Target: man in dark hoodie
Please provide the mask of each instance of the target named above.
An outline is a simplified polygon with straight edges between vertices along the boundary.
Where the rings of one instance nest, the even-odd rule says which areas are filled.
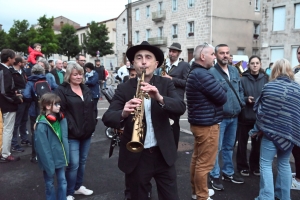
[[[20,158],[12,156],[10,151],[11,149],[11,142],[17,109],[19,104],[23,102],[22,95],[17,93],[14,89],[14,82],[12,78],[12,74],[10,70],[9,70],[15,61],[15,52],[10,49],[2,49],[1,54],[0,73],[2,77],[2,82],[0,90],[0,107],[2,112],[3,122],[3,139],[2,150],[0,158],[0,162],[11,162],[20,160]]]
[[[35,97],[31,94],[35,94],[35,91],[34,86],[37,81],[41,81],[46,80],[45,74],[45,70],[41,65],[37,64],[33,66],[32,71],[32,75],[28,77],[28,83],[27,81],[26,87],[23,94],[24,96],[24,101],[25,101],[31,104],[29,110],[31,132],[32,138],[31,136],[32,142],[32,151],[31,162],[37,163],[36,157],[36,153],[34,147],[34,125],[36,121],[36,119],[40,112],[39,113],[39,108],[38,104],[34,99]],[[50,88],[49,84],[48,87]]]
[[[28,111],[30,103],[24,102],[22,104],[18,104],[18,108],[16,113],[16,117],[14,127],[12,142],[12,151],[20,152],[24,152],[24,149],[19,145],[18,140],[18,132],[20,133],[21,139],[21,145],[26,145],[31,146],[31,142],[27,139],[27,130],[26,126],[28,119]],[[18,56],[17,56],[13,65],[13,68],[10,68],[15,85],[15,89],[20,95],[24,90],[26,85],[27,79],[27,77],[25,71],[24,72],[25,61],[22,57]]]

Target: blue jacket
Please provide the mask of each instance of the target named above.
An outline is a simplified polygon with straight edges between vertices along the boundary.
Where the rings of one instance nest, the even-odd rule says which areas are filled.
[[[300,128],[300,85],[297,83],[291,80],[286,76],[279,76],[278,78],[270,82],[265,85],[259,98],[256,102],[254,106],[254,110],[256,113],[256,124],[259,130],[260,130],[270,139],[274,141],[280,142],[285,141],[282,138],[300,147],[300,136],[299,132]],[[285,143],[285,148],[289,147]]]
[[[93,75],[89,77],[88,78],[85,83],[92,92],[93,98],[98,98],[100,97],[99,82],[98,83],[99,79],[98,77],[99,77],[98,73],[94,70],[91,72]],[[88,73],[86,73],[86,76],[88,76]]]
[[[226,91],[215,79],[209,72],[207,68],[205,68],[198,64],[194,62],[191,67],[191,71],[187,79],[186,88],[186,94],[188,110],[188,120],[190,124],[204,126],[208,126],[216,124],[223,120],[223,106],[227,100]]]
[[[58,86],[56,83],[55,78],[53,74],[49,72],[46,72],[46,76],[45,74],[46,79],[49,84],[52,91],[56,89]]]
[[[215,66],[210,69],[210,72],[215,78],[222,86],[222,87],[226,88],[227,92],[227,101],[223,107],[224,117],[225,118],[230,118],[237,117],[238,115],[241,111],[241,107],[237,98],[235,94],[227,83],[226,81],[216,68],[217,67],[221,68],[217,63]],[[228,69],[230,77],[230,82],[233,87],[235,90],[241,101],[243,106],[245,106],[244,96],[243,89],[241,84],[239,72],[238,71],[235,67],[228,65]],[[227,74],[221,69],[222,73],[224,73],[227,77]]]
[[[68,130],[67,123],[66,119],[62,119],[60,122],[61,131],[62,135],[62,139],[60,140],[57,134],[54,130],[51,124],[48,120],[44,119],[38,119],[36,126],[34,140],[34,146],[36,151],[38,163],[40,168],[46,172],[49,177],[52,177],[54,174],[56,169],[68,166],[69,158]]]
[[[35,117],[37,117],[39,114],[39,109],[35,104],[33,98],[35,94],[34,88],[34,84],[38,81],[47,79],[46,78],[45,75],[42,74],[38,75],[32,74],[34,75],[29,76],[27,80],[26,86],[23,92],[23,98],[25,102],[31,103],[30,107],[29,108],[29,115]]]

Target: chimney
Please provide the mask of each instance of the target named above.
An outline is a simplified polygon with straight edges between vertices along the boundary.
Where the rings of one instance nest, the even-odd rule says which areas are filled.
[[[0,31],[2,31],[2,24],[0,24]]]

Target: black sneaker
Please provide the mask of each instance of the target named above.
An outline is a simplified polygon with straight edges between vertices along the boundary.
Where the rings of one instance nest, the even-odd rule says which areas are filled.
[[[260,176],[260,170],[256,170],[252,171],[252,173],[256,176]]]
[[[244,183],[244,179],[235,174],[231,175],[230,176],[225,174],[226,173],[223,173],[222,178],[222,180],[229,181],[237,184],[241,184]]]
[[[18,161],[20,160],[20,157],[15,157],[11,155],[6,158],[4,158],[1,154],[0,159],[0,163],[4,163]]]
[[[31,142],[28,140],[24,140],[22,141],[21,142],[21,146],[26,146],[24,145],[31,146],[32,146]]]
[[[13,147],[12,146],[12,151],[17,152],[24,152],[24,149],[18,145],[17,145]]]
[[[31,157],[30,160],[32,163],[38,163],[37,158],[38,157]]]
[[[250,175],[249,170],[241,170],[240,173],[242,176],[249,176]]]
[[[215,178],[210,176],[210,182],[212,186],[212,188],[219,191],[224,190],[224,188],[219,178]]]

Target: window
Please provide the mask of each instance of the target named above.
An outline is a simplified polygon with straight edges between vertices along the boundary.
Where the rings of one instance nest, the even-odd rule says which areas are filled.
[[[126,45],[126,34],[122,34],[122,44],[125,45]]]
[[[190,8],[195,6],[195,0],[188,0],[188,7]]]
[[[136,9],[135,12],[136,17],[136,21],[139,21],[139,9]]]
[[[297,50],[298,46],[293,46],[292,49],[291,56],[292,54],[291,61],[291,67],[293,68],[298,65],[299,65],[299,63],[297,57]]]
[[[260,0],[255,0],[255,11],[260,11]]]
[[[177,38],[178,36],[178,25],[177,24],[173,24],[172,27],[172,36],[173,38]]]
[[[148,29],[146,31],[146,40],[147,42],[150,37],[151,31],[152,30]]]
[[[285,29],[285,7],[278,7],[273,9],[273,31],[280,31]]]
[[[253,37],[254,39],[258,39],[260,32],[260,25],[255,23],[254,24],[254,28]]]
[[[257,48],[253,48],[252,51],[252,55],[259,55],[259,49]]]
[[[136,44],[139,43],[139,31],[136,31],[135,34],[135,42]]]
[[[189,37],[194,36],[194,21],[190,22],[188,22],[188,29],[187,32],[188,30],[188,35]]]
[[[300,4],[296,4],[295,7],[295,29],[300,29]]]
[[[150,6],[147,6],[146,9],[146,16],[147,18],[150,17]]]
[[[238,48],[237,53],[237,55],[244,55],[244,50],[246,49],[242,48]]]
[[[275,62],[275,61],[280,59],[284,57],[284,48],[282,47],[271,47],[271,57],[270,55],[271,59],[270,62]]]
[[[178,3],[177,5],[178,1],[176,0],[172,0],[172,11],[177,11],[177,9]]]
[[[158,30],[158,37],[161,37],[159,38],[163,37],[163,27],[159,27]]]
[[[158,11],[162,11],[163,9],[163,2],[159,2],[158,5]]]

